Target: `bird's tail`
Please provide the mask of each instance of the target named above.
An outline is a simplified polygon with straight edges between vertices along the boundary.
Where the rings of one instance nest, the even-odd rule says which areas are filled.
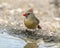
[[[37,29],[42,29],[40,25],[36,26],[39,28]]]

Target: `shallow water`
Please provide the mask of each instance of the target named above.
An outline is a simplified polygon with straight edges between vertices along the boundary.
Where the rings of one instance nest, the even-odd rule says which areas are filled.
[[[7,34],[0,34],[0,48],[23,48],[25,46],[26,42],[24,40],[16,38],[16,37],[11,36]]]

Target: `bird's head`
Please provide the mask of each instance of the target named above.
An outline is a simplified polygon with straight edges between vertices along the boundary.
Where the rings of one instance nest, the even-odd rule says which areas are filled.
[[[23,16],[27,17],[28,16],[32,14],[33,13],[33,9],[30,9],[24,13],[23,12]]]

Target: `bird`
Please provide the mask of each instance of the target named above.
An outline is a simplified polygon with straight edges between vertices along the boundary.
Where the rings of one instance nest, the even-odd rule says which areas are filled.
[[[24,22],[25,26],[29,29],[37,29],[35,28],[41,29],[41,26],[38,24],[40,23],[38,19],[35,15],[32,8],[23,13],[23,16],[25,16]]]

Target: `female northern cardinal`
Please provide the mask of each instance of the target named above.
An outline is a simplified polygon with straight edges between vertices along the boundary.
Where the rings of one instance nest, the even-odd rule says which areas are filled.
[[[33,9],[30,9],[24,13],[23,16],[25,16],[25,18],[24,23],[27,28],[31,29],[35,29],[37,26],[38,29],[42,29],[41,28],[39,24],[39,20],[36,18],[34,12],[33,14]]]

